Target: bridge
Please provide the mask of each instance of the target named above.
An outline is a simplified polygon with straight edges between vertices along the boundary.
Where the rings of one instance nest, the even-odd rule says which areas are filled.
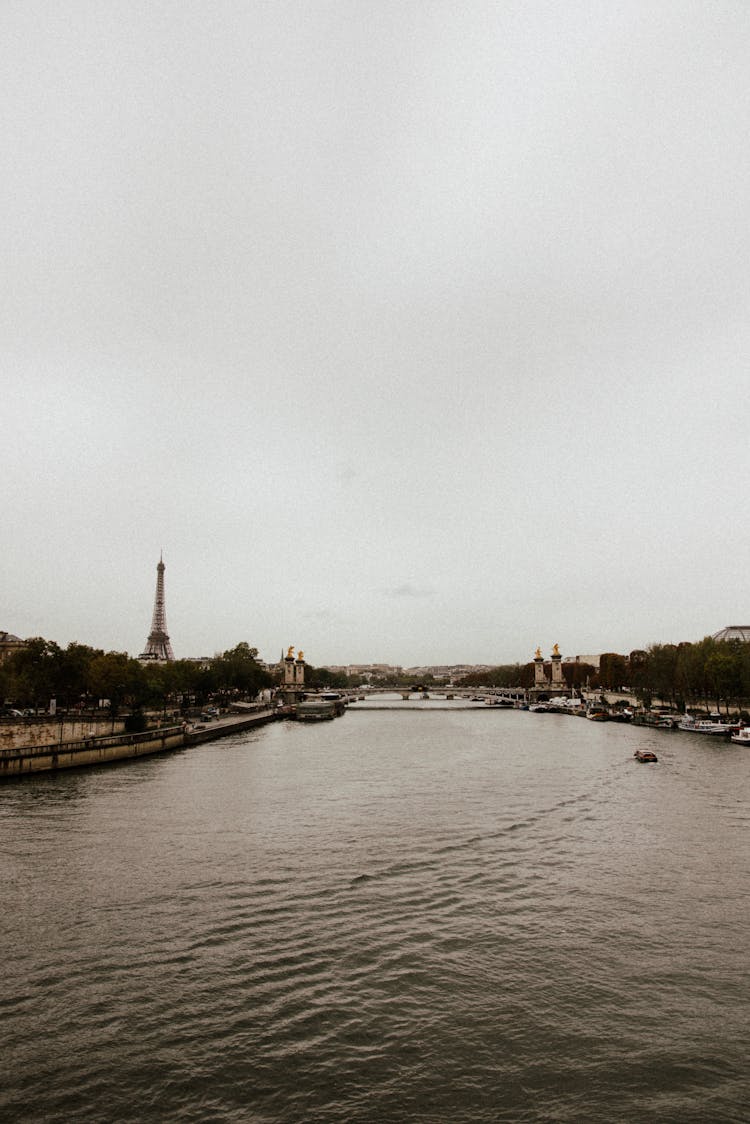
[[[368,699],[386,696],[400,696],[403,702],[414,701],[464,701],[488,705],[499,704],[521,704],[527,701],[529,692],[522,688],[491,688],[480,690],[465,688],[414,688],[376,688],[347,689],[343,692],[349,700],[367,701]]]
[[[444,700],[449,701],[464,700],[487,705],[512,703],[518,705],[577,695],[583,702],[587,701],[587,695],[578,688],[571,688],[566,685],[552,687],[548,685],[528,688],[519,687],[507,688],[446,688],[425,687],[409,688],[387,687],[365,687],[354,689],[346,689],[341,692],[349,699],[365,701],[372,697],[400,695],[403,702],[411,700]],[[598,693],[594,692],[592,697],[598,698]]]

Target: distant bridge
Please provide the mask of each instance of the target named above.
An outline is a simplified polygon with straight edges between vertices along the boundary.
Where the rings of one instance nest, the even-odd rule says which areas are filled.
[[[378,687],[365,687],[356,689],[348,688],[343,692],[350,698],[365,698],[386,695],[400,695],[403,701],[415,698],[442,699],[469,699],[483,702],[488,698],[508,699],[514,701],[525,701],[529,694],[525,688],[488,688],[479,690],[470,688],[436,688],[432,687],[418,688]]]
[[[563,685],[559,687],[548,685],[528,688],[519,687],[507,688],[441,688],[429,687],[419,688],[377,687],[349,688],[342,692],[349,698],[364,699],[371,697],[387,695],[400,695],[403,701],[419,699],[442,700],[469,700],[491,704],[493,700],[507,700],[517,703],[525,703],[578,695],[585,702],[588,696],[586,692]],[[592,697],[598,698],[598,692],[591,692]]]

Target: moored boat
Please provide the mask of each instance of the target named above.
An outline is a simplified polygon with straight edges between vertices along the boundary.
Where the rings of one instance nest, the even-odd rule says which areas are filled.
[[[634,725],[647,726],[653,728],[674,730],[678,728],[678,725],[681,719],[680,715],[667,712],[653,711],[638,712],[634,715],[632,720]]]
[[[740,728],[736,733],[731,734],[731,741],[738,744],[750,745],[750,726]]]
[[[347,700],[338,692],[330,691],[315,695],[308,695],[296,704],[294,711],[295,717],[301,721],[316,721],[332,719],[343,714],[345,709]]]
[[[600,722],[610,721],[610,714],[604,707],[595,705],[590,707],[585,716],[588,720]]]
[[[729,736],[736,730],[736,726],[724,722],[717,718],[700,719],[686,713],[678,725],[678,730],[712,736]]]

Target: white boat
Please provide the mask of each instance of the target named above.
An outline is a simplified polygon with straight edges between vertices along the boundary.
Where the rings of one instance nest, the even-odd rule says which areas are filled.
[[[731,736],[731,741],[737,744],[745,744],[750,745],[750,727],[745,726]]]
[[[731,725],[720,720],[710,719],[697,719],[693,716],[686,714],[678,724],[678,729],[683,731],[715,736],[726,736],[732,734],[735,728]]]

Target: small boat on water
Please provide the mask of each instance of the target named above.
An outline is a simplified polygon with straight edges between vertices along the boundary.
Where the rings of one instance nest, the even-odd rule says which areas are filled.
[[[636,761],[643,763],[654,763],[658,762],[658,758],[654,752],[648,750],[637,749],[634,754]]]
[[[731,742],[738,744],[750,745],[750,726],[740,728],[736,733],[731,735]]]

